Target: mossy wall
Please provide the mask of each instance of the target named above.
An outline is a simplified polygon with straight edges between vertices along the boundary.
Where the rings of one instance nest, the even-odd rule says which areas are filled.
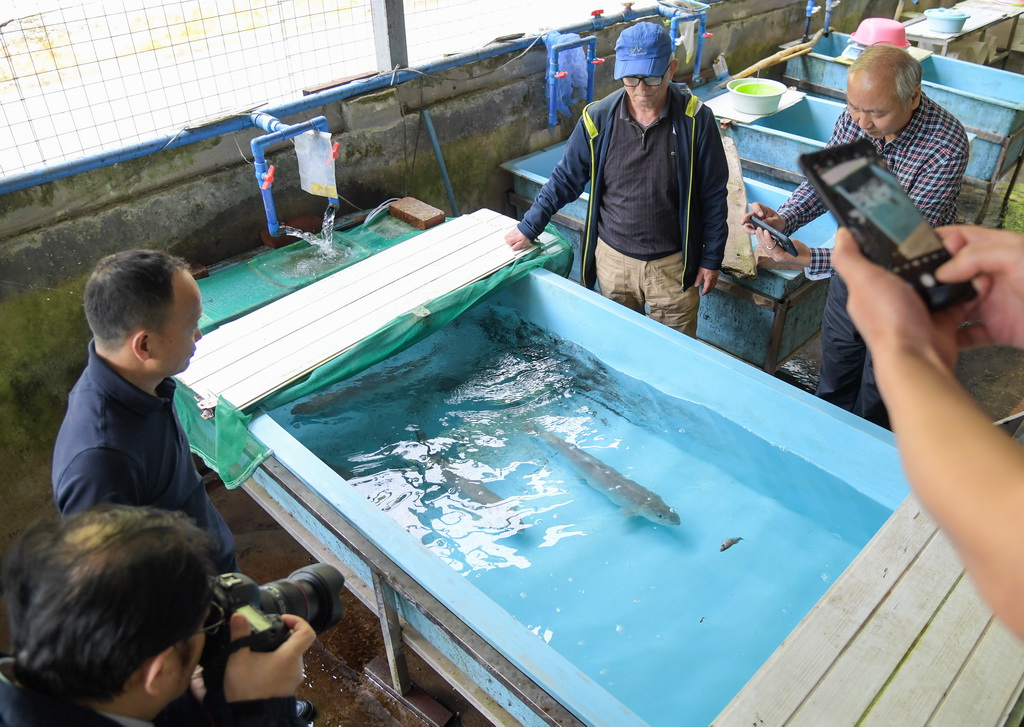
[[[84,364],[88,334],[81,308],[82,283],[98,258],[111,252],[138,247],[162,248],[207,266],[259,246],[266,218],[251,164],[250,139],[264,132],[254,129],[192,144],[0,196],[0,423],[0,470],[4,475],[4,517],[0,522],[0,546],[29,520],[50,510],[49,453],[65,408],[66,395]],[[573,124],[567,119],[548,129],[544,79],[545,51],[541,42],[524,55],[518,51],[412,80],[392,88],[313,109],[282,121],[293,123],[323,114],[341,147],[337,172],[343,212],[371,208],[390,197],[412,196],[452,213],[421,111],[429,109],[461,214],[485,207],[509,214],[504,197],[512,182],[498,165],[566,138]],[[804,4],[786,0],[728,0],[712,7],[703,65],[724,52],[734,73],[802,34]],[[279,219],[322,214],[327,201],[299,191],[297,165],[290,141],[267,154],[277,169],[274,197]],[[849,32],[863,15],[892,15],[896,1],[843,0],[832,20],[835,28]],[[610,62],[596,68],[596,93],[599,97],[616,87]],[[621,26],[598,32],[598,54],[610,58]],[[822,26],[822,11],[812,20],[812,30]]]
[[[88,334],[81,300],[85,279],[78,278],[49,289],[30,290],[0,302],[0,367],[0,462],[2,466],[3,525],[0,529],[0,551],[25,521],[51,513],[54,509],[49,481],[51,447],[64,414],[68,390],[77,378],[85,363]]]

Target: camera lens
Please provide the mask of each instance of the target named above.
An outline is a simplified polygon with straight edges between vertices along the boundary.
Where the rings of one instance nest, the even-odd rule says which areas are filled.
[[[305,619],[318,634],[339,622],[343,614],[341,595],[344,579],[340,572],[330,565],[319,563],[296,570],[287,578],[270,582],[260,587],[261,607],[264,612],[282,614],[287,613],[297,615]]]

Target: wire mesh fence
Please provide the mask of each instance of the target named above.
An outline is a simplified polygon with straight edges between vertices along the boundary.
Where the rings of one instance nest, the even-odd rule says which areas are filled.
[[[376,70],[370,0],[105,0],[87,3],[58,0],[15,0],[7,18],[0,9],[0,178],[165,136],[230,115],[299,98],[304,90]],[[419,65],[449,54],[472,50],[498,37],[536,32],[586,21],[596,0],[522,0],[511,6],[488,0],[407,0],[405,8],[410,65]]]
[[[405,19],[410,64],[414,65],[428,61],[449,53],[463,52],[480,47],[497,38],[513,36],[519,33],[534,33],[579,24],[589,19],[593,11],[608,8],[609,13],[621,10],[621,5],[605,5],[596,0],[523,0],[513,3],[505,3],[492,0],[408,0],[405,4]]]

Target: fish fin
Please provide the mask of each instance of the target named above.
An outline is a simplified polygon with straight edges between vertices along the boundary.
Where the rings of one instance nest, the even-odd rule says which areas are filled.
[[[630,508],[624,507],[619,509],[619,514],[625,517],[632,517],[637,515],[638,513],[635,508]]]

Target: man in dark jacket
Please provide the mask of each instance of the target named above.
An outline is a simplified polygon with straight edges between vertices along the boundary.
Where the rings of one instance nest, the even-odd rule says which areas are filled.
[[[239,612],[205,626],[213,601],[208,536],[177,513],[145,507],[107,506],[82,511],[63,522],[45,523],[29,528],[12,546],[3,562],[2,579],[14,657],[0,657],[0,727],[118,727],[122,725],[156,725],[160,727],[293,727],[297,724],[294,692],[303,679],[302,655],[316,637],[310,625],[296,615],[281,615],[290,633],[274,652],[257,653],[243,647],[228,655],[222,685],[206,684],[203,689],[222,696],[213,715],[192,696],[200,690],[193,675],[209,633],[229,628],[232,642],[249,635],[249,622]]]
[[[586,227],[582,240],[582,283],[592,289],[596,281],[602,294],[640,313],[646,310],[653,319],[695,337],[700,296],[708,293],[716,286],[727,238],[727,162],[714,114],[684,88],[670,83],[678,64],[665,26],[642,21],[622,32],[616,44],[615,78],[623,80],[623,88],[586,107],[566,145],[564,155],[521,222],[506,235],[506,243],[519,250],[535,239],[558,209],[579,197],[589,182],[590,190]]]
[[[207,493],[192,460],[191,451],[174,406],[175,381],[170,377],[186,369],[201,336],[198,325],[202,310],[201,294],[184,261],[159,251],[133,250],[110,255],[99,261],[85,288],[85,313],[94,338],[90,344],[88,365],[70,394],[67,413],[56,440],[51,483],[57,509],[66,516],[99,503],[153,506],[184,513],[214,538],[212,558],[219,572],[238,571],[232,534]]]

